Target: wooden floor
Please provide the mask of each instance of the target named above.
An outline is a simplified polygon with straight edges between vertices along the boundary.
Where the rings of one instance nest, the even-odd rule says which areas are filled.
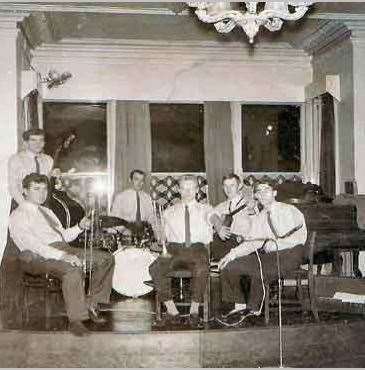
[[[18,330],[0,330],[1,367],[200,367],[275,367],[279,365],[278,318],[274,312],[270,325],[265,327],[263,317],[251,318],[243,322],[239,328],[224,328],[213,320],[201,330],[191,328],[187,323],[176,326],[155,325],[155,319],[152,295],[134,299],[114,295],[112,305],[103,307],[103,313],[108,319],[107,325],[99,326],[87,323],[92,335],[81,338],[74,337],[67,330],[67,320],[62,311],[55,312],[49,322],[50,327],[47,331],[41,307],[36,304],[32,308],[29,322]],[[320,324],[314,323],[311,316],[293,312],[283,314],[284,365],[292,367],[365,367],[365,321],[361,315],[328,314],[322,313]]]

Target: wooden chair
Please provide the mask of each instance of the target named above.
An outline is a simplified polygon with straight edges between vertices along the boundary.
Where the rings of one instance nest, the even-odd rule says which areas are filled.
[[[22,280],[23,290],[23,294],[22,317],[23,325],[27,325],[29,323],[31,302],[30,303],[31,290],[34,289],[42,292],[43,296],[44,307],[45,317],[45,326],[48,331],[50,328],[50,321],[52,309],[52,296],[55,296],[55,298],[62,296],[62,290],[61,281],[57,278],[49,274],[41,274],[35,275],[24,272]]]
[[[303,314],[308,310],[309,304],[308,305],[309,293],[308,285],[309,283],[309,271],[302,269],[298,269],[282,276],[282,292],[286,288],[293,287],[296,289],[295,296],[292,298],[287,297],[281,299],[284,311],[298,311],[298,308]],[[278,300],[277,295],[273,296],[278,290],[278,281],[265,283],[265,300],[264,304],[265,312],[265,324],[268,325],[270,320],[270,306],[278,306]],[[309,234],[307,242],[303,248],[309,248],[309,250],[314,246],[316,235],[316,231]],[[312,262],[312,273],[313,271],[313,260]]]

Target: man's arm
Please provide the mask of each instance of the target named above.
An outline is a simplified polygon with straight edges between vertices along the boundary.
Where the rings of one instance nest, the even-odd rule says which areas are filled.
[[[10,156],[8,163],[8,190],[12,198],[19,204],[21,204],[24,200],[24,198],[22,192],[22,181],[21,174],[22,172],[19,163],[19,158],[15,155],[11,157]]]
[[[10,234],[16,244],[20,250],[28,250],[43,257],[47,259],[52,259],[59,260],[63,258],[66,254],[65,252],[52,247],[37,236],[36,231],[31,228],[25,223],[17,222],[13,219],[14,220],[10,220],[9,226]]]

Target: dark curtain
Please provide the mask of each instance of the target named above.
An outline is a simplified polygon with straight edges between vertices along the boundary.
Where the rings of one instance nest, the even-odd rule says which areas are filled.
[[[114,185],[115,193],[122,191],[129,187],[129,174],[132,169],[139,169],[150,173],[152,166],[151,130],[149,107],[148,103],[140,102],[122,102],[120,101],[116,103],[116,125],[115,140],[116,144],[115,153],[115,178]],[[146,187],[148,190],[148,183]]]
[[[29,128],[38,128],[39,126],[38,111],[38,97],[39,95],[38,90],[33,90],[28,96],[28,110],[29,124]]]
[[[229,102],[207,102],[204,106],[204,137],[205,163],[208,185],[209,201],[213,206],[225,200],[221,182],[224,175],[233,171],[234,164],[233,161],[233,143],[231,125],[231,108]]]
[[[322,96],[322,115],[321,138],[320,163],[320,185],[327,196],[333,198],[335,195],[336,190],[335,185],[336,178],[335,177],[335,128],[334,105],[333,97],[327,93]]]

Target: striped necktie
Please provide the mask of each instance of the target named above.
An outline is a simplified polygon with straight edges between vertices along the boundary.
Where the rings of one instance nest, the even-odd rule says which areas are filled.
[[[270,228],[275,238],[278,239],[279,237],[279,236],[273,224],[272,219],[271,211],[268,211],[267,214],[267,221]]]

